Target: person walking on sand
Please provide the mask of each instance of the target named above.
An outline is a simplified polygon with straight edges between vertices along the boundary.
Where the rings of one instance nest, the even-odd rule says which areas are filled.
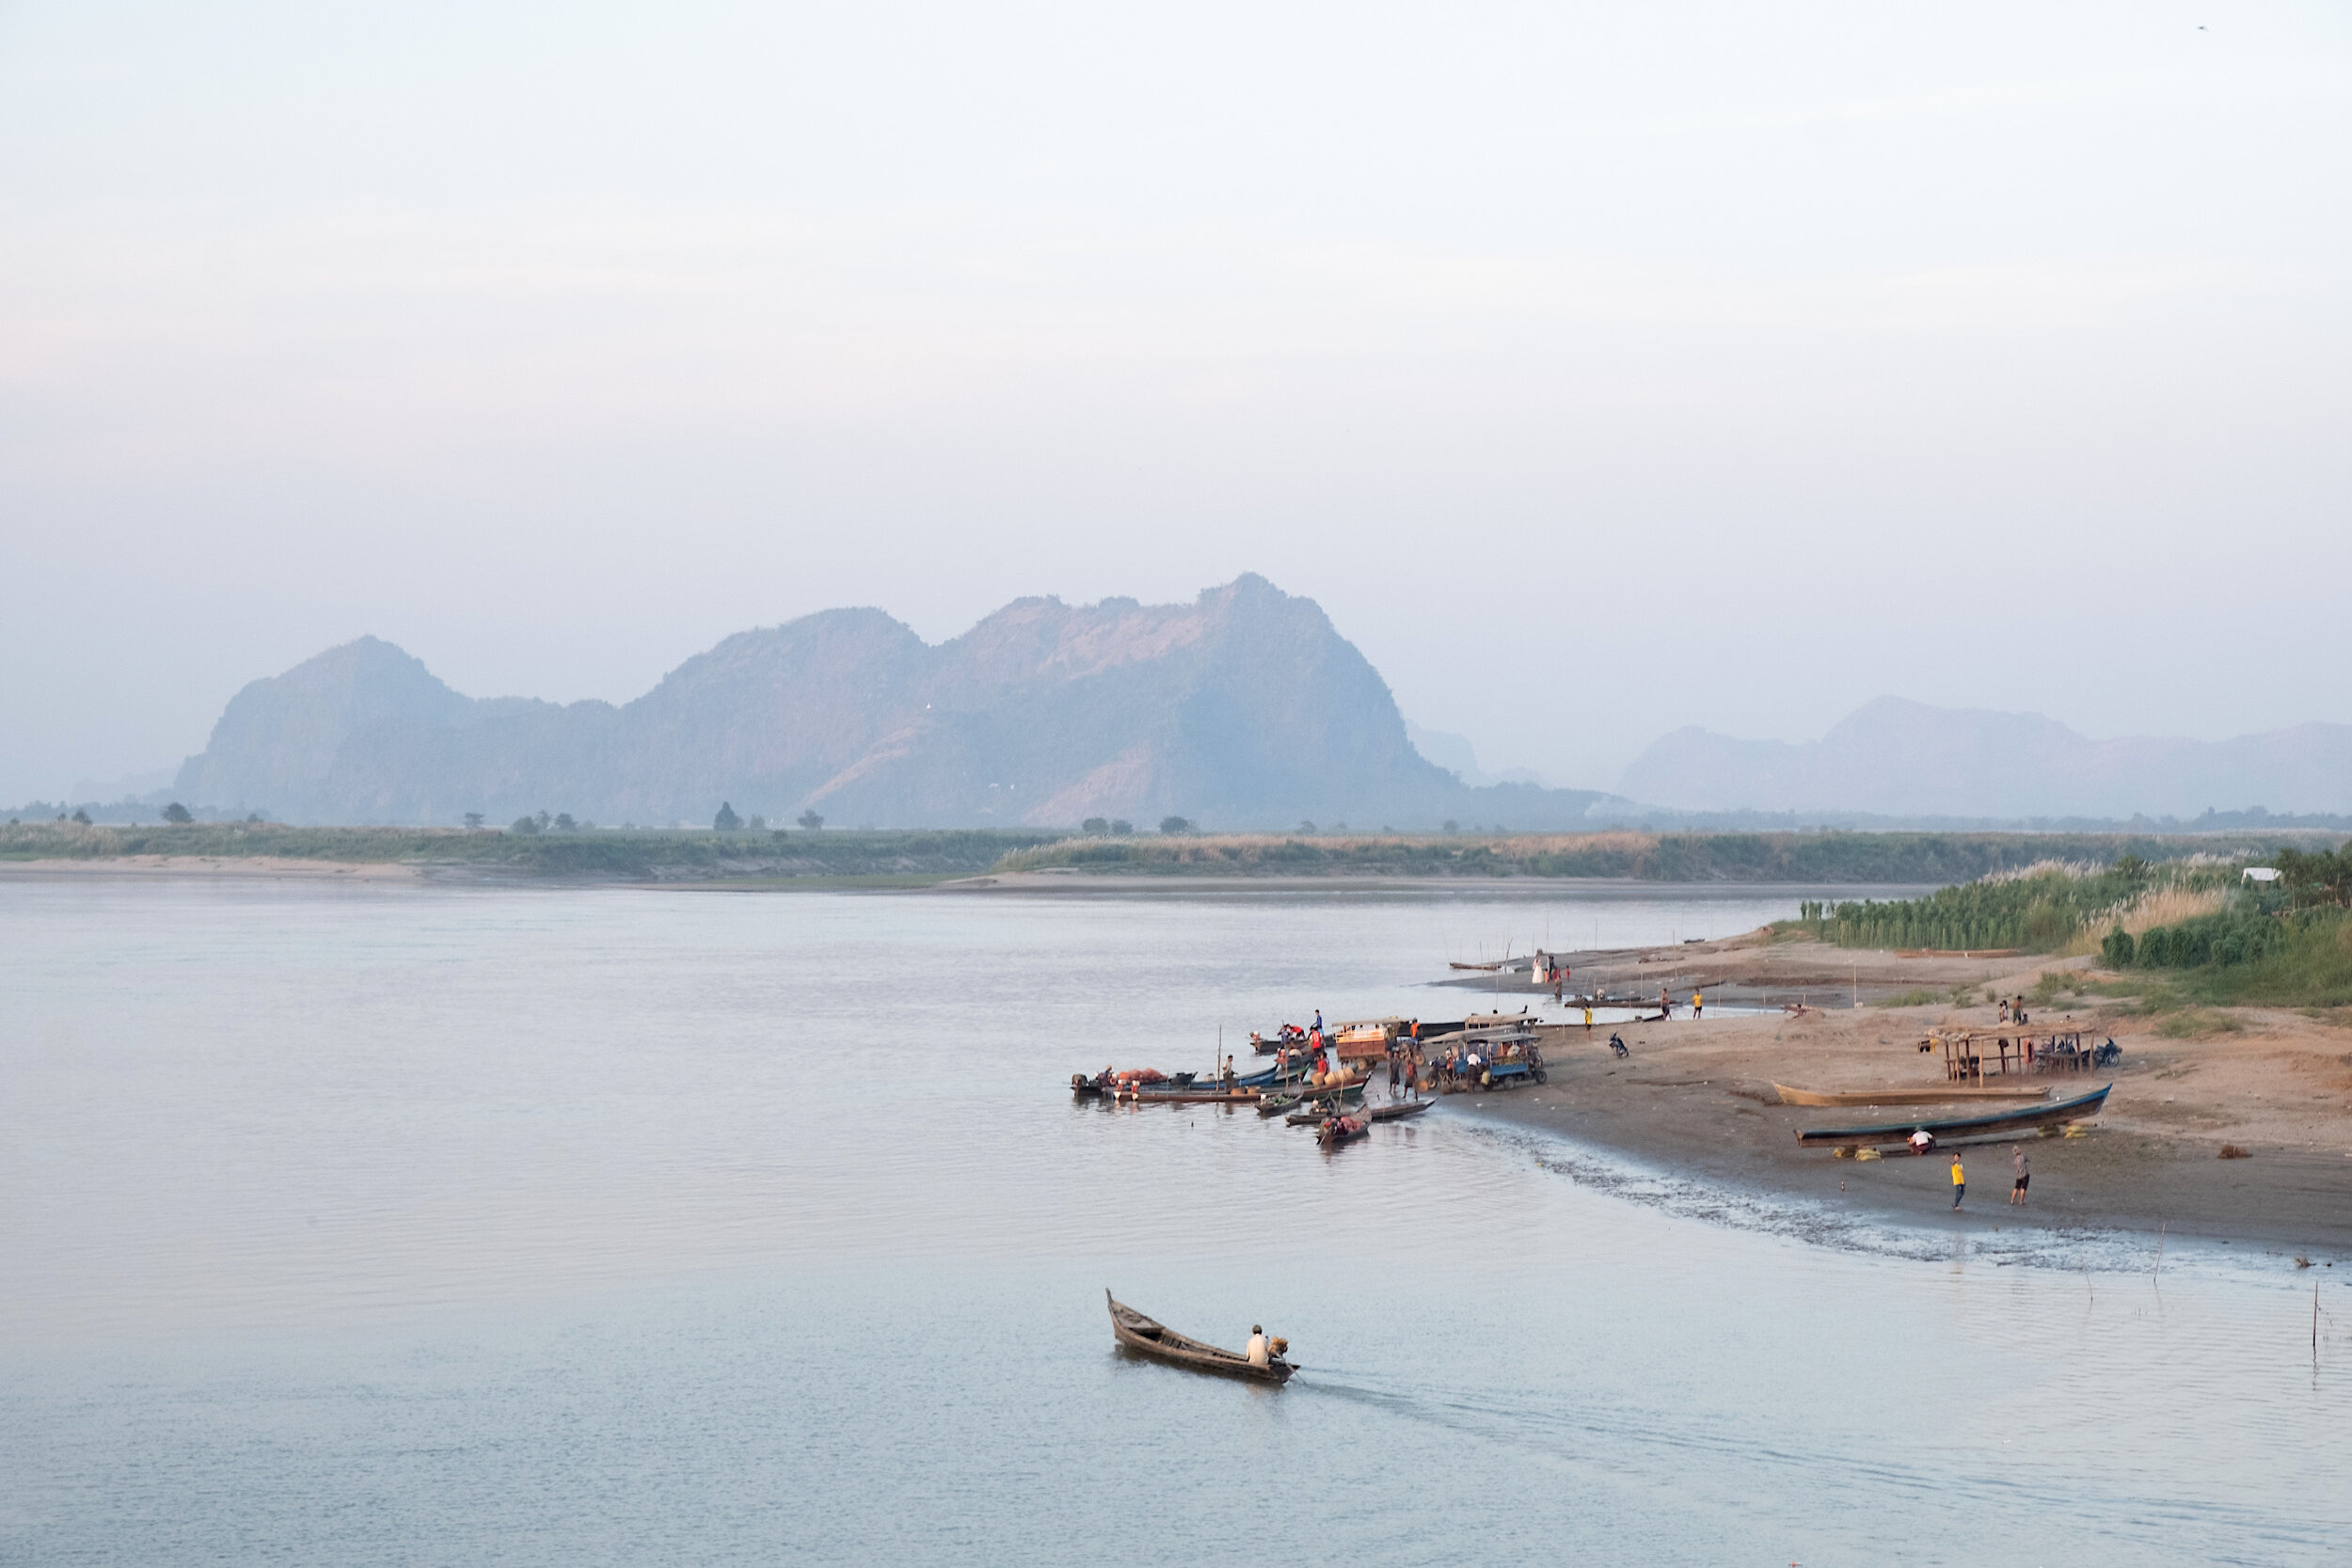
[[[1692,995],[1692,1020],[1697,1021],[1703,1016],[1703,997],[1701,992],[1695,990]]]
[[[2021,1146],[2012,1146],[2014,1175],[2012,1191],[2010,1201],[2013,1206],[2023,1206],[2026,1203],[2029,1180],[2029,1160]]]
[[[1951,1177],[1954,1196],[1952,1207],[1955,1212],[1961,1207],[1965,1186],[1965,1175],[1962,1157],[1956,1149],[1952,1155]]]
[[[1588,1000],[1582,1006],[1583,1026],[1588,1036],[1594,1027],[1593,1010],[1592,1006]]]

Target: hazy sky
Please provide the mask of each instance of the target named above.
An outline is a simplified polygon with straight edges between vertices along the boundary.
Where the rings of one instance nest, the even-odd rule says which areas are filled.
[[[1680,723],[1798,739],[1874,694],[2045,711],[2089,732],[2223,736],[2352,711],[2352,14],[2344,4],[1249,6],[111,5],[0,4],[1,802],[178,762],[241,684],[366,631],[396,641],[465,692],[628,699],[723,634],[841,604],[878,604],[938,641],[1017,594],[1176,599],[1250,569],[1323,604],[1424,725],[1470,734],[1486,763],[1605,787],[1642,744]]]

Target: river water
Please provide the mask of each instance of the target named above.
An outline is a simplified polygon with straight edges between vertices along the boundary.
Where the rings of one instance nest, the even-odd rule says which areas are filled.
[[[1217,1039],[1324,1012],[1459,1016],[1465,993],[1423,987],[1452,957],[1726,934],[1793,911],[1800,890],[1565,890],[1542,895],[770,894],[60,880],[0,884],[0,1561],[33,1563],[1254,1562],[2305,1563],[2352,1559],[2352,1297],[2336,1271],[2174,1247],[2157,1275],[2139,1238],[1999,1236],[1931,1233],[1813,1217],[1480,1121],[1457,1102],[1327,1156],[1301,1132],[1221,1110],[1073,1105],[1067,1074],[1110,1062],[1207,1069]],[[1186,1375],[1113,1351],[1104,1289],[1188,1332],[1235,1345],[1262,1320],[1308,1369],[1281,1391]]]

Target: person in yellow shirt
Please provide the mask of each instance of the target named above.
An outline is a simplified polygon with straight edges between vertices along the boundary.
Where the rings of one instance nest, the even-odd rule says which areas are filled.
[[[1694,1021],[1700,1018],[1703,1012],[1703,998],[1700,992],[1694,990],[1692,999],[1692,1016]]]
[[[1951,1175],[1954,1196],[1952,1208],[1956,1211],[1960,1208],[1965,1186],[1965,1174],[1961,1155],[1956,1150],[1952,1157]]]

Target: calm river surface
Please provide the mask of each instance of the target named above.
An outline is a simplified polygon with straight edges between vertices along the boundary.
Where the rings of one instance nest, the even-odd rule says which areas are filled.
[[[2292,1563],[2352,1561],[2352,1292],[2328,1272],[2314,1361],[2312,1277],[2273,1258],[2168,1252],[2160,1290],[2137,1239],[2019,1240],[1943,1235],[1822,1226],[1441,1109],[1332,1155],[1253,1115],[1073,1105],[1066,1076],[1111,1061],[1207,1069],[1216,1041],[1314,1011],[1459,1016],[1464,994],[1419,985],[1477,951],[1723,935],[1793,911],[1798,892],[1657,890],[1503,896],[833,895],[58,880],[0,885],[0,1562],[34,1564],[964,1562]],[[1279,1392],[1186,1375],[1114,1353],[1104,1288],[1184,1330],[1236,1345],[1263,1320],[1310,1370]]]

